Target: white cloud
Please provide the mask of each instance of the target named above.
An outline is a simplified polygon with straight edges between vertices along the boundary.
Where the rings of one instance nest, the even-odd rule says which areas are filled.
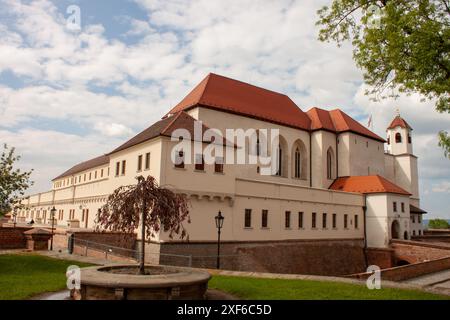
[[[121,137],[126,136],[132,134],[133,131],[129,128],[122,124],[115,123],[111,123],[99,122],[95,125],[95,129],[104,135],[110,137]]]
[[[444,193],[450,193],[450,183],[449,181],[445,181],[438,184],[434,185],[432,189],[433,192]]]

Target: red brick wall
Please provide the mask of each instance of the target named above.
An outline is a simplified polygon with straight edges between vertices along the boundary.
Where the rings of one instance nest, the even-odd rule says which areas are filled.
[[[221,268],[229,270],[299,274],[330,275],[342,275],[365,271],[365,261],[363,245],[363,240],[357,239],[348,240],[324,240],[261,242],[230,242],[221,244]],[[161,251],[160,264],[186,265],[188,260],[183,257],[169,256],[174,254],[187,256],[192,255],[192,267],[215,268],[216,264],[217,243],[194,243],[161,243]]]
[[[106,246],[110,246],[117,247],[134,250],[136,245],[136,234],[130,234],[115,232],[74,232],[75,240],[75,244],[85,245],[83,244],[89,243],[89,247],[94,247],[98,244],[103,244],[98,246],[101,250]]]
[[[441,271],[450,269],[450,257],[424,262],[403,266],[402,266],[381,270],[381,280],[397,281],[401,281],[421,276],[427,274]],[[351,277],[362,279],[366,279],[372,274],[364,273],[353,275]]]
[[[25,237],[23,233],[31,229],[32,228],[15,227],[17,228],[7,227],[0,227],[0,249],[19,249],[26,248],[26,241]]]
[[[432,260],[440,259],[446,257],[450,257],[450,246],[446,246],[429,243],[420,242],[414,241],[409,241],[393,240],[391,246],[394,250],[396,263],[401,260],[407,261],[409,263],[417,263]]]
[[[394,258],[395,258],[393,249],[373,248],[369,248],[366,250],[368,263],[370,265],[375,265],[380,267],[381,269],[390,268],[394,266]]]

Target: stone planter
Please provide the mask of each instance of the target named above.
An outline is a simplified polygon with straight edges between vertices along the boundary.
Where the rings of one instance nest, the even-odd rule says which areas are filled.
[[[48,250],[48,242],[52,235],[50,231],[49,231],[45,229],[35,228],[25,232],[24,233],[26,240],[27,249],[30,250],[35,251],[44,250]]]
[[[112,266],[98,266],[81,269],[81,282],[80,299],[83,300],[185,300],[200,300],[204,299],[207,288],[207,284],[211,277],[208,272],[187,268],[160,266],[146,266],[146,269],[157,274],[143,275],[121,273],[122,269],[132,268],[137,270],[137,265],[114,265]]]

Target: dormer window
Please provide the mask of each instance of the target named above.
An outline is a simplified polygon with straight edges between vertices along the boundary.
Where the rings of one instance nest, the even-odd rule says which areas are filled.
[[[402,141],[402,137],[400,133],[396,133],[395,136],[395,142],[397,143],[401,143]]]

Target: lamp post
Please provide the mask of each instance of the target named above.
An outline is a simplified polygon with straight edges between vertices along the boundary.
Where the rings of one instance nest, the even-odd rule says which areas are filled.
[[[53,207],[50,211],[50,216],[52,220],[52,225],[51,230],[52,228],[51,241],[50,249],[52,252],[53,248],[53,244],[54,230],[54,222],[56,211],[56,209],[53,205]]]
[[[16,228],[17,216],[17,207],[14,207],[13,212],[13,220],[14,228]]]
[[[220,241],[221,229],[223,226],[224,218],[221,213],[221,211],[219,211],[217,216],[215,218],[216,227],[218,231],[218,238],[217,257],[217,269],[220,269]]]

